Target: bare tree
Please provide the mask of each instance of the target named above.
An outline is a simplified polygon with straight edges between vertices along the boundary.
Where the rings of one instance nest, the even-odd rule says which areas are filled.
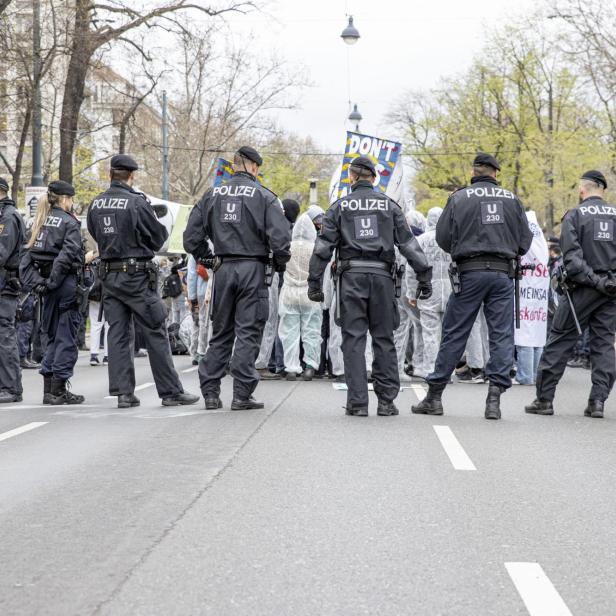
[[[0,15],[2,14],[11,2],[13,0],[0,0]]]

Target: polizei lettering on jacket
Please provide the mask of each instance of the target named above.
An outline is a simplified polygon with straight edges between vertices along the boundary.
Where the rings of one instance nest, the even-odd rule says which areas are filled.
[[[92,203],[91,207],[95,209],[108,209],[123,210],[127,209],[128,199],[124,198],[107,198],[95,199]]]
[[[256,191],[256,187],[252,186],[232,185],[222,185],[213,189],[213,195],[218,195],[234,197],[241,196],[253,197]]]
[[[586,214],[595,215],[600,215],[602,214],[616,216],[616,208],[612,206],[606,205],[588,205],[586,206],[580,206],[579,210],[582,215],[588,215]]]
[[[515,199],[515,196],[512,192],[500,187],[492,186],[486,187],[480,186],[476,186],[465,189],[467,197],[475,196],[480,197],[502,197],[511,199]]]
[[[340,201],[340,207],[342,210],[357,211],[389,211],[389,201],[385,199],[370,198],[362,199],[351,199],[353,198]]]

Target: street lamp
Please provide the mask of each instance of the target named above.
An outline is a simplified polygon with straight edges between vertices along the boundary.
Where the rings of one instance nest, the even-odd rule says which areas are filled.
[[[355,122],[355,128],[356,132],[359,132],[359,123],[363,118],[361,114],[358,110],[358,108],[357,104],[354,104],[353,110],[348,117],[348,118],[351,122]]]
[[[359,31],[355,27],[353,23],[353,17],[349,15],[348,24],[341,34],[341,37],[345,43],[349,45],[353,45],[359,40],[360,36]]]

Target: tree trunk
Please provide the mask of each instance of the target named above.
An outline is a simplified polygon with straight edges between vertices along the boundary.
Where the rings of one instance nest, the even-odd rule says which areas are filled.
[[[12,176],[12,198],[17,203],[18,192],[21,179],[21,174],[23,166],[23,159],[27,138],[28,138],[32,114],[32,102],[28,100],[25,112],[22,128],[20,135],[20,139],[16,157],[15,164]]]
[[[79,125],[79,118],[81,106],[85,97],[85,84],[90,61],[97,44],[90,39],[94,36],[89,30],[91,3],[87,0],[77,0],[74,27],[74,34],[64,91],[60,125],[60,152],[59,175],[62,180],[72,183],[73,179],[73,157],[76,144]]]
[[[0,13],[1,15],[11,2],[13,0],[0,0]]]

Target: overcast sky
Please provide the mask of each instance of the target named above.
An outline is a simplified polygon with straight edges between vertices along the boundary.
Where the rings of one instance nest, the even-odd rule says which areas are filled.
[[[386,138],[396,136],[384,117],[393,103],[405,90],[431,88],[441,77],[454,75],[464,71],[481,48],[489,29],[497,28],[513,15],[532,10],[539,2],[530,0],[492,0],[480,3],[469,0],[381,0],[312,0],[305,2],[294,0],[273,0],[268,9],[269,17],[259,13],[230,19],[231,30],[237,41],[251,31],[257,35],[257,52],[269,53],[273,50],[293,65],[303,66],[306,75],[315,86],[304,89],[299,109],[278,114],[279,124],[301,135],[311,134],[324,152],[343,151],[345,131],[351,126],[346,119],[348,115],[347,51],[349,55],[351,70],[351,101],[357,103],[363,118],[360,128],[364,132]],[[361,37],[355,46],[347,46],[340,37],[347,20],[346,13],[352,14]],[[490,8],[488,12],[478,14],[478,6]]]

